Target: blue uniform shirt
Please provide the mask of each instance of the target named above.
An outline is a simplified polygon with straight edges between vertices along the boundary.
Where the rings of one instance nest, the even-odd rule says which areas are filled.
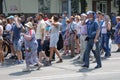
[[[89,38],[94,39],[96,35],[96,33],[99,28],[99,26],[97,22],[93,20],[89,20],[87,23],[87,33]]]

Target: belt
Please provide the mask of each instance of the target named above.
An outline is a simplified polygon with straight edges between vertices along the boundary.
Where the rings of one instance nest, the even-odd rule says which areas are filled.
[[[83,35],[88,35],[86,34],[80,34]]]

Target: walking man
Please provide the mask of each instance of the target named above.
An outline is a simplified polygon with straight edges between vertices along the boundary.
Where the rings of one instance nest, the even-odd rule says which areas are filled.
[[[85,40],[87,41],[87,44],[86,49],[84,53],[84,60],[85,64],[81,67],[89,68],[89,59],[90,51],[92,50],[93,46],[94,43],[96,46],[95,52],[94,55],[96,59],[97,65],[95,68],[101,68],[102,67],[101,64],[100,54],[99,45],[99,39],[98,41],[99,37],[98,39],[99,35],[99,31],[100,32],[98,24],[95,20],[94,17],[94,12],[93,11],[89,11],[87,17],[88,15],[89,20],[87,22],[87,35],[88,35]]]

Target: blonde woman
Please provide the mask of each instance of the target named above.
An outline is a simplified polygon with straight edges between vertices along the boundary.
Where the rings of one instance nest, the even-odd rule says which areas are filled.
[[[76,29],[77,33],[75,43],[76,41],[76,49],[75,53],[78,54],[80,53],[80,21],[81,17],[78,15],[75,16],[76,24]]]

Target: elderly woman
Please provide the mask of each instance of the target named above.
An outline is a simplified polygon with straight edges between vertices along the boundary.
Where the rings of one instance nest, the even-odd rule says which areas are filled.
[[[115,31],[115,36],[114,34],[115,38],[115,42],[118,46],[118,48],[116,52],[120,52],[120,16],[117,16],[116,19],[117,23]]]
[[[30,69],[30,65],[36,63],[38,64],[38,68],[36,69],[40,69],[40,68],[42,65],[39,61],[37,57],[37,50],[38,44],[35,37],[35,32],[33,28],[33,26],[31,22],[29,22],[24,25],[27,27],[27,31],[25,35],[25,33],[21,33],[21,34],[24,38],[25,46],[26,54],[25,55],[26,65],[26,69],[22,71],[29,71]]]

